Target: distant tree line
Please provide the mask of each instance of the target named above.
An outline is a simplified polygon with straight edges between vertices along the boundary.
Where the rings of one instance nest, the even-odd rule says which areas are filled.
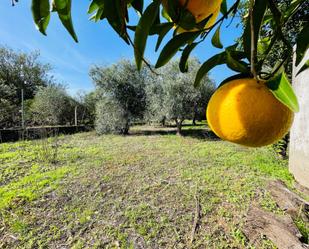
[[[92,99],[93,94],[84,94],[79,96],[79,98],[73,98],[67,94],[64,86],[55,83],[55,79],[51,75],[51,65],[43,63],[39,61],[39,52],[34,52],[29,54],[15,51],[7,47],[0,47],[0,129],[18,127],[22,126],[22,96],[24,100],[24,117],[26,126],[49,125],[61,125],[74,124],[75,114],[75,108],[77,108],[78,119],[80,123],[93,123],[94,117],[94,103]]]
[[[15,52],[11,49],[4,47],[0,47],[0,127],[10,127],[15,126],[21,123],[20,106],[21,108],[21,91],[24,90],[24,99],[26,100],[33,99],[38,88],[46,86],[51,83],[51,78],[48,74],[50,67],[48,64],[43,64],[38,61],[39,54],[36,52],[29,54]]]
[[[99,134],[108,133],[116,133],[127,134],[131,125],[136,122],[151,122],[160,123],[164,126],[167,121],[172,121],[176,125],[178,134],[180,134],[184,119],[191,119],[194,124],[196,119],[205,119],[205,110],[210,97],[215,89],[214,82],[205,76],[202,83],[198,88],[193,88],[194,77],[199,66],[198,59],[193,59],[189,61],[189,72],[180,74],[177,61],[172,62],[163,68],[153,73],[146,67],[138,73],[134,64],[126,59],[110,66],[94,66],[90,71],[90,75],[96,87],[95,91],[98,101],[96,105],[96,129]]]
[[[208,76],[204,77],[202,84],[197,88],[193,87],[194,76],[200,65],[197,59],[192,59],[188,61],[189,69],[187,73],[181,73],[178,68],[178,61],[174,61],[155,72],[146,67],[142,71],[137,70],[135,64],[128,60],[122,60],[117,63],[107,66],[93,66],[89,74],[96,87],[94,92],[79,94],[73,98],[67,92],[63,85],[55,83],[55,79],[51,75],[51,66],[40,62],[38,52],[28,54],[16,52],[6,47],[0,47],[0,129],[16,127],[21,127],[22,107],[22,90],[24,99],[23,104],[25,126],[75,125],[75,114],[79,124],[95,125],[98,134],[111,133],[127,134],[133,123],[159,123],[164,125],[168,122],[175,125],[179,134],[185,119],[191,119],[194,124],[196,120],[205,119],[205,110],[210,97],[215,89],[214,83]]]
[[[92,94],[81,94],[77,97],[73,98],[67,93],[65,87],[62,85],[53,84],[45,87],[39,88],[35,96],[30,102],[28,110],[26,111],[27,115],[27,119],[31,126],[44,125],[71,125],[75,124],[75,112],[76,114],[76,118],[77,124],[81,124],[92,125],[94,121],[94,108],[91,107],[95,105],[92,98]]]

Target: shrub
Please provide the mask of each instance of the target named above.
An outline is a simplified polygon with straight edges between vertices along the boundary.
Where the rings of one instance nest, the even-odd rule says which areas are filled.
[[[129,127],[129,121],[126,112],[122,107],[118,101],[113,98],[107,97],[105,97],[98,102],[96,106],[96,113],[95,128],[98,134],[104,134],[111,133],[124,134],[128,133]]]
[[[97,118],[96,124],[98,133],[116,132],[119,133],[127,134],[130,126],[132,122],[142,120],[146,105],[146,98],[144,76],[143,72],[138,72],[134,64],[126,60],[122,60],[116,64],[106,67],[95,66],[90,70],[90,75],[96,86],[96,92],[97,98],[103,100],[97,105],[96,120]]]
[[[33,124],[44,125],[57,125],[64,124],[73,123],[74,117],[74,107],[77,103],[67,94],[64,87],[60,85],[50,85],[50,86],[42,88],[36,94],[30,109],[32,116]]]

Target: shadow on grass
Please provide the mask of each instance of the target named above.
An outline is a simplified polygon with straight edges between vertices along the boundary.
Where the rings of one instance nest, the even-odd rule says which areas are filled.
[[[216,136],[216,134],[209,130],[205,129],[196,128],[194,129],[183,129],[180,134],[184,137],[190,137],[203,140],[212,141],[216,141],[220,140],[220,138]],[[156,130],[146,129],[142,129],[140,130],[131,130],[129,134],[129,136],[147,136],[166,135],[176,135],[176,129],[160,129]]]
[[[205,127],[205,123],[204,125],[203,123],[199,124],[198,123],[194,125],[192,124],[182,124],[182,127],[194,127],[192,128],[197,127]],[[174,125],[169,125],[171,126],[166,126],[169,127],[177,127]]]

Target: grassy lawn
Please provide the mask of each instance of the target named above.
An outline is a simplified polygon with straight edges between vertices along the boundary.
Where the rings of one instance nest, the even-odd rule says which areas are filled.
[[[218,140],[201,126],[184,128],[185,136],[180,137],[169,131],[143,127],[134,127],[130,135],[125,137],[116,135],[97,136],[92,132],[34,141],[0,144],[0,248],[233,248],[251,248],[242,232],[244,218],[250,205],[255,204],[273,212],[280,212],[265,189],[266,184],[272,179],[282,179],[290,188],[294,180],[288,172],[287,162],[278,159],[271,147],[252,149],[242,147]],[[192,238],[192,229],[195,217],[197,202],[200,206],[199,226]],[[269,242],[265,240],[265,248],[272,248]]]

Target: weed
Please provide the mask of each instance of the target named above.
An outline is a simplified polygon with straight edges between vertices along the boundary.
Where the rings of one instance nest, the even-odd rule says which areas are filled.
[[[298,217],[298,218],[294,220],[295,224],[300,232],[302,236],[301,240],[303,241],[301,242],[308,244],[309,242],[309,224],[306,222],[300,217]]]

